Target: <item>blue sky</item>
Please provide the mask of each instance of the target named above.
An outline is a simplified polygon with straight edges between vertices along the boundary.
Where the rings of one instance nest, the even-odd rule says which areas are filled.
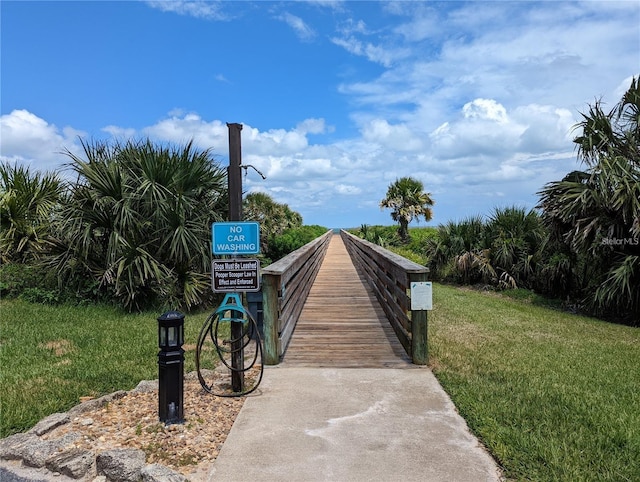
[[[640,71],[640,1],[536,2],[420,2],[310,1],[306,2],[192,1],[42,2],[2,0],[1,5],[1,159],[26,164],[37,170],[58,170],[67,160],[61,151],[79,152],[79,139],[150,138],[158,142],[184,143],[192,139],[201,148],[211,148],[221,165],[228,165],[228,123],[241,123],[243,162],[255,166],[268,177],[264,180],[250,170],[243,183],[247,191],[263,191],[302,214],[305,223],[337,227],[392,223],[389,212],[378,207],[390,183],[399,177],[412,176],[422,181],[435,202],[432,225],[479,214],[489,215],[495,207],[516,205],[533,208],[543,185],[576,168],[572,126],[597,98],[612,107]]]

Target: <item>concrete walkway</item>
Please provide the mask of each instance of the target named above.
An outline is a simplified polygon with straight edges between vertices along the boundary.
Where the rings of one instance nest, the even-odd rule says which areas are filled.
[[[340,481],[421,481],[472,482],[501,480],[498,467],[467,428],[465,421],[458,415],[451,401],[428,368],[401,369],[296,368],[279,366],[266,367],[263,380],[257,392],[248,397],[217,459],[207,473],[191,479],[206,481]]]

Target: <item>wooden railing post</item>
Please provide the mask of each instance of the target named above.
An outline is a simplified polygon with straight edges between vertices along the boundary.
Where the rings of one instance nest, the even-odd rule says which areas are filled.
[[[262,288],[263,298],[263,320],[264,342],[264,363],[267,365],[277,365],[279,362],[279,354],[278,341],[279,335],[278,331],[279,315],[279,307],[278,292],[280,284],[280,275],[263,274],[263,284]]]
[[[428,321],[427,310],[411,310],[411,317],[412,345],[412,362],[417,365],[428,365]],[[418,273],[409,273],[409,286],[414,282],[424,282],[428,281],[428,273],[424,272]]]

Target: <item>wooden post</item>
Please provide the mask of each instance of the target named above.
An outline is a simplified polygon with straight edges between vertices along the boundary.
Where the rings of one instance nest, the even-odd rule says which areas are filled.
[[[262,282],[263,306],[264,356],[264,363],[267,365],[275,365],[279,364],[278,334],[279,314],[278,293],[280,282],[280,275],[263,274]]]
[[[228,180],[229,210],[229,221],[242,221],[242,188],[241,163],[241,135],[242,125],[235,123],[227,123],[229,138],[229,157]],[[231,339],[236,341],[232,343],[231,347],[232,351],[231,361],[232,371],[231,375],[232,389],[235,392],[244,392],[243,328],[243,323],[231,321]],[[232,311],[231,316],[232,319],[242,317],[242,312]]]
[[[420,365],[424,365],[428,364],[428,322],[426,310],[411,310],[412,351],[411,355],[413,364]],[[422,273],[409,273],[409,287],[414,282],[426,282],[429,274],[423,271]]]

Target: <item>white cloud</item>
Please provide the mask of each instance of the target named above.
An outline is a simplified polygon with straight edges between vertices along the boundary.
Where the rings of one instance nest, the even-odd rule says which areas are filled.
[[[126,140],[132,138],[136,136],[136,130],[132,128],[125,128],[117,126],[110,125],[103,128],[102,127],[102,131],[108,133],[112,137],[119,140]]]
[[[295,130],[303,134],[322,134],[328,131],[333,131],[333,127],[327,127],[325,124],[325,120],[321,118],[310,118],[298,123]]]
[[[613,94],[613,98],[616,99],[621,99],[624,94],[629,88],[633,79],[633,76],[629,76],[622,81],[614,91]]]
[[[307,3],[339,11],[343,10],[343,6],[346,0],[305,0]]]
[[[363,140],[367,142],[376,143],[392,150],[403,151],[418,151],[424,147],[417,134],[404,124],[391,125],[385,119],[374,119],[367,123],[362,129],[362,134]]]
[[[373,33],[368,30],[365,22],[362,20],[355,20],[352,18],[348,18],[347,20],[340,24],[337,28],[341,35],[345,37],[349,36],[353,34],[368,34]]]
[[[225,146],[228,142],[228,129],[225,123],[218,120],[207,122],[202,119],[198,114],[192,113],[175,115],[160,121],[154,125],[142,129],[142,134],[151,138],[164,141],[168,141],[179,144],[183,144],[192,140],[198,146],[205,149],[211,148],[213,146]],[[214,150],[214,154],[221,154],[219,150]]]
[[[510,119],[505,108],[494,100],[490,99],[477,99],[465,104],[461,111],[462,115],[440,126],[429,134],[434,155],[446,159],[503,155],[513,152],[517,145],[521,134],[526,130],[526,126],[520,124]]]
[[[509,181],[516,181],[525,179],[533,174],[532,170],[523,167],[512,163],[504,163],[494,169],[482,174],[474,176],[473,182],[477,183],[481,181],[498,181],[502,182]],[[462,175],[458,180],[465,180],[464,175]]]
[[[412,15],[412,19],[407,23],[401,25],[394,30],[403,36],[408,42],[415,42],[440,35],[443,27],[443,23],[436,9],[429,7],[420,9]]]
[[[286,203],[303,214],[308,222],[320,223],[328,215],[350,217],[355,212],[363,213],[367,222],[390,223],[388,213],[379,210],[378,204],[389,184],[402,175],[412,175],[422,180],[437,202],[436,222],[446,221],[437,216],[452,205],[477,213],[486,211],[482,205],[499,198],[498,193],[504,193],[505,198],[534,203],[534,193],[550,180],[559,178],[569,170],[567,161],[549,154],[536,157],[529,153],[515,155],[508,149],[491,151],[491,141],[495,144],[505,131],[496,131],[488,138],[486,133],[478,137],[478,129],[486,124],[506,128],[507,133],[513,131],[513,117],[540,118],[549,125],[563,125],[565,113],[553,111],[550,107],[534,105],[510,115],[493,102],[469,102],[478,109],[473,116],[465,117],[462,109],[431,134],[432,146],[424,145],[418,149],[420,135],[404,124],[392,124],[381,118],[370,122],[360,137],[331,144],[311,144],[305,136],[309,133],[320,133],[325,127],[323,119],[308,119],[301,122],[292,130],[274,129],[263,131],[245,124],[242,131],[243,163],[253,165],[267,176],[265,181],[249,169],[243,181],[246,191],[266,191],[279,202]],[[181,113],[144,128],[139,132],[157,141],[183,143],[193,138],[200,148],[213,148],[214,155],[227,156],[228,127],[219,120],[208,121],[194,113]],[[42,139],[53,145],[68,142],[70,132],[65,133],[30,113],[23,111],[2,117],[3,155],[25,151],[25,146],[32,144],[42,145]],[[452,138],[450,150],[469,141],[475,142],[472,146],[454,155],[447,156],[444,148],[434,144],[447,137]],[[134,133],[129,129],[109,126],[104,131],[117,135]],[[519,138],[511,133],[512,142],[516,144]],[[493,118],[505,119],[509,122],[501,124]]]
[[[351,196],[360,194],[363,190],[357,186],[346,184],[339,184],[335,186],[335,191],[340,194],[347,195],[351,195]]]
[[[494,121],[500,124],[506,124],[508,120],[505,108],[493,99],[483,99],[479,98],[467,103],[463,107],[462,112],[465,118],[470,119],[482,119],[490,121]]]
[[[403,48],[384,47],[379,45],[375,45],[369,42],[362,42],[351,35],[346,37],[334,37],[330,39],[334,44],[343,48],[354,55],[365,57],[371,61],[382,65],[389,68],[395,61],[408,57],[410,53],[409,49]]]
[[[284,22],[291,27],[299,38],[304,41],[309,41],[315,38],[316,34],[314,30],[306,23],[299,17],[287,12],[277,17],[277,18]]]
[[[222,12],[222,2],[214,0],[149,0],[146,2],[150,7],[158,9],[164,12],[170,12],[182,15],[211,20],[227,20],[228,18],[226,14]]]
[[[532,156],[555,151],[565,152],[570,147],[574,133],[572,129],[576,121],[569,109],[534,104],[518,107],[509,115],[505,107],[491,99],[477,99],[464,105],[462,109],[462,116],[444,123],[429,134],[434,154],[444,159],[453,159],[460,157],[489,156],[507,158],[511,156]]]
[[[243,129],[243,145],[258,153],[266,155],[271,154],[283,154],[294,155],[304,150],[308,147],[308,142],[305,132],[300,132],[296,130],[288,131],[284,129],[272,129],[262,132],[255,128],[245,125]]]
[[[68,157],[62,153],[68,150],[75,153],[79,151],[78,138],[83,136],[84,132],[68,127],[61,129],[30,112],[23,109],[13,111],[0,117],[0,137],[2,141],[0,148],[0,158],[5,161],[27,162],[37,169],[48,170],[56,169],[64,162],[70,161]]]
[[[449,110],[477,98],[495,99],[507,108],[536,103],[574,109],[584,107],[585,103],[611,91],[601,89],[614,77],[622,79],[637,73],[637,50],[638,26],[626,20],[624,12],[611,11],[601,2],[589,2],[589,10],[605,9],[607,14],[596,15],[565,2],[553,4],[553,8],[546,8],[551,4],[470,2],[464,4],[451,3],[452,8],[439,11],[441,24],[450,26],[428,38],[404,33],[414,28],[416,6],[407,13],[408,21],[394,30],[405,37],[402,47],[412,49],[405,61],[388,64],[390,68],[378,77],[341,85],[339,90],[353,99],[364,110],[373,110],[395,103],[406,115],[406,102],[424,105],[420,113],[428,130],[434,129],[443,122]],[[397,39],[379,45],[397,47]],[[610,51],[616,51],[616,56],[611,56]]]
[[[568,109],[551,106],[544,106],[536,104],[532,104],[525,106],[520,106],[514,110],[513,117],[516,122],[527,127],[520,136],[519,144],[517,148],[519,152],[540,153],[558,150],[563,150],[572,145],[572,140],[575,134],[574,127],[577,121]]]
[[[276,158],[270,157],[271,164],[266,174],[268,179],[276,181],[285,181],[298,180],[303,181],[307,179],[317,180],[321,178],[329,178],[335,171],[329,159],[315,158],[306,158],[284,157]]]
[[[226,83],[228,84],[232,83],[222,74],[216,74],[214,77],[214,79],[220,82]]]

